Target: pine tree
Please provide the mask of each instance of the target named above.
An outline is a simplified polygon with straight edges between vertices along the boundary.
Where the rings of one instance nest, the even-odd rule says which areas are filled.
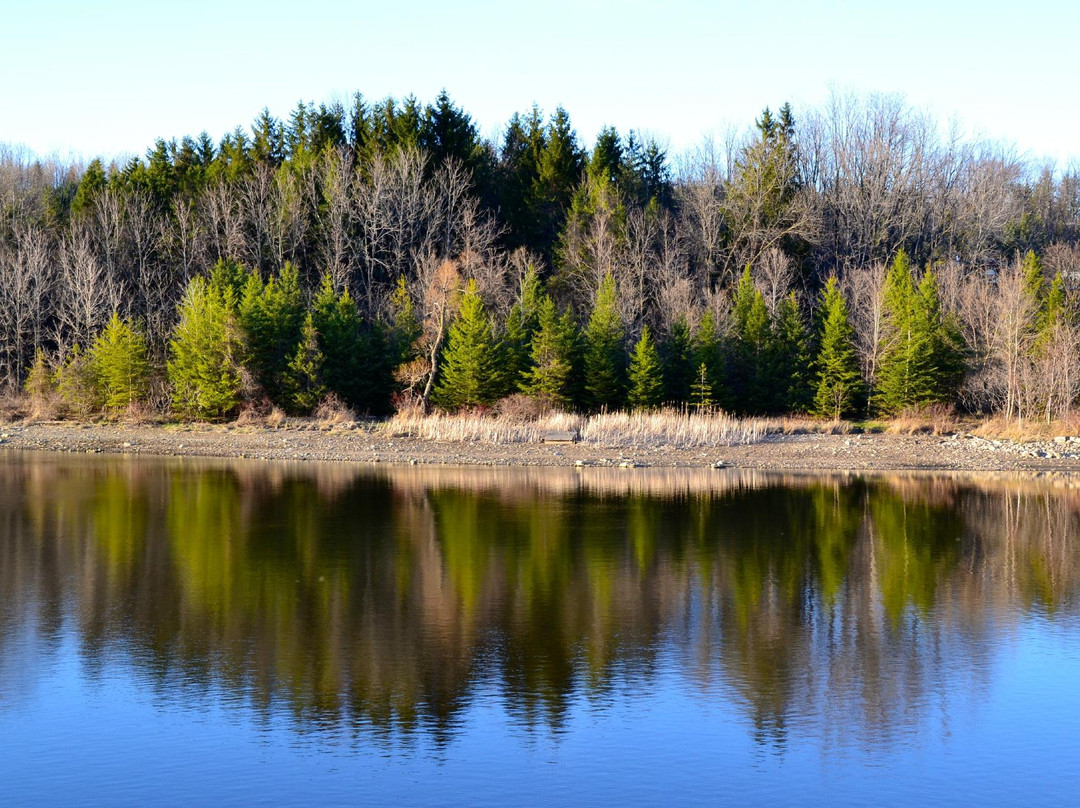
[[[305,316],[301,331],[301,337],[295,351],[288,364],[284,384],[288,404],[292,412],[299,414],[311,413],[328,391],[322,377],[324,359],[320,346],[319,334],[316,329],[312,312]]]
[[[817,386],[814,402],[815,413],[821,416],[837,419],[856,410],[863,391],[863,386],[854,344],[854,332],[849,322],[847,304],[839,290],[836,278],[832,276],[828,280],[823,294],[822,307],[823,322],[819,353],[817,359]]]
[[[408,290],[405,277],[401,275],[398,279],[395,289],[390,299],[391,317],[389,339],[393,367],[413,361],[417,357],[416,344],[422,333],[422,327],[416,313],[412,297]]]
[[[727,405],[724,372],[723,342],[718,332],[715,315],[710,311],[706,311],[701,318],[694,338],[693,361],[697,368],[695,375],[695,391],[692,401],[698,406],[722,406]],[[704,399],[706,391],[709,401],[705,404]]]
[[[664,400],[663,369],[659,353],[652,338],[649,327],[646,325],[631,354],[629,370],[629,404],[633,410],[647,410],[657,408]]]
[[[624,328],[616,304],[616,284],[612,275],[606,274],[597,292],[593,311],[585,333],[585,353],[584,360],[586,405],[593,410],[616,409],[623,404],[626,389],[625,370]]]
[[[554,301],[546,294],[539,305],[538,326],[531,343],[531,367],[526,371],[520,384],[520,389],[545,405],[556,409],[567,410],[572,408],[574,400],[575,367],[577,362],[577,337],[575,325],[569,311],[558,317]]]
[[[732,322],[733,328],[732,385],[741,410],[745,412],[760,412],[772,409],[774,402],[774,380],[771,374],[769,348],[772,336],[769,313],[762,293],[754,287],[749,265],[747,266],[736,288],[733,298]]]
[[[79,345],[74,344],[65,360],[60,364],[55,377],[56,389],[65,410],[76,417],[87,417],[90,413],[100,410],[103,405],[100,388],[89,355],[84,353]]]
[[[663,344],[664,387],[667,401],[677,403],[684,403],[690,400],[691,387],[694,383],[696,369],[693,340],[685,317],[680,316],[672,325],[670,332]]]
[[[503,366],[500,348],[493,336],[492,326],[474,280],[470,279],[461,300],[458,317],[450,327],[440,366],[440,377],[432,399],[436,405],[447,410],[492,403],[503,390]]]
[[[304,311],[298,272],[295,266],[287,262],[280,272],[264,284],[255,271],[250,275],[244,289],[239,308],[239,322],[244,335],[245,349],[244,363],[254,374],[259,385],[269,398],[277,404],[286,405],[284,384],[289,362],[300,340],[304,316]]]
[[[150,372],[146,341],[141,332],[125,321],[114,311],[111,319],[92,344],[89,354],[90,360],[105,408],[114,411],[124,410],[132,404],[145,398],[149,387]]]
[[[942,316],[935,274],[929,268],[916,288],[907,255],[901,250],[894,261],[886,280],[883,310],[885,326],[885,345],[879,365],[876,390],[873,399],[874,408],[883,413],[895,413],[906,407],[947,400],[953,395],[963,369],[962,346],[959,332],[951,320]]]
[[[530,264],[522,281],[519,298],[512,306],[506,320],[506,337],[507,381],[510,390],[515,389],[530,369],[532,342],[538,327],[539,310],[543,300],[542,284],[534,267]]]
[[[772,378],[773,397],[772,408],[776,411],[804,411],[810,404],[809,350],[806,329],[794,291],[782,300],[778,306],[769,350],[770,356],[769,367]]]
[[[34,361],[29,370],[24,385],[24,390],[30,398],[35,407],[41,407],[51,400],[55,393],[54,375],[45,352],[40,346],[36,351]]]
[[[697,410],[707,409],[715,405],[713,394],[713,386],[710,382],[708,368],[703,361],[699,366],[693,383],[691,387],[690,406]]]
[[[167,376],[173,388],[173,403],[179,413],[187,417],[214,419],[230,414],[239,405],[241,377],[240,357],[242,345],[236,319],[237,300],[230,286],[223,289],[213,286],[200,276],[189,283],[179,308],[179,321],[170,344],[171,357],[167,364]]]

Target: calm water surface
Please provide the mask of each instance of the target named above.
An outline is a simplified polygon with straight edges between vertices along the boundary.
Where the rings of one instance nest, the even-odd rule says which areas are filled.
[[[440,804],[1080,804],[1080,491],[1041,481],[911,476],[836,479],[727,472],[427,469],[57,457],[0,453],[0,805]]]

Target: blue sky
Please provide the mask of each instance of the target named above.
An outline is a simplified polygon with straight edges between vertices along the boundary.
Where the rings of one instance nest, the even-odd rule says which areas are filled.
[[[831,89],[899,93],[943,119],[959,119],[967,132],[1003,139],[1034,158],[1080,159],[1080,105],[1075,103],[1080,67],[1076,46],[1080,4],[1042,0],[1027,2],[800,2],[710,3],[693,0],[553,1],[532,4],[501,2],[261,2],[92,2],[3,0],[4,41],[0,59],[0,142],[24,144],[40,154],[143,153],[157,136],[174,137],[206,130],[216,139],[239,123],[248,125],[263,106],[282,117],[300,100],[325,101],[360,90],[371,99],[414,93],[428,101],[444,86],[488,134],[535,101],[548,112],[561,102],[586,143],[603,124],[642,129],[667,140],[674,152],[693,145],[706,133],[749,125],[762,108],[792,101],[796,112],[825,101]]]

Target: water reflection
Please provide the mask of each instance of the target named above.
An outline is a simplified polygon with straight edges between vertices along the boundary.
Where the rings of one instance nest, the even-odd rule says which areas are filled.
[[[721,699],[738,707],[754,740],[782,751],[792,731],[813,733],[825,743],[891,744],[922,731],[955,700],[976,699],[989,685],[989,660],[1018,623],[1035,612],[1048,621],[1075,616],[1080,575],[1080,490],[1031,480],[896,476],[872,479],[796,477],[717,471],[647,473],[598,470],[405,469],[124,459],[75,462],[66,457],[5,455],[0,469],[0,709],[17,703],[72,628],[82,663],[92,674],[122,660],[166,699],[184,703],[214,694],[266,716],[289,715],[294,731],[348,728],[370,742],[403,743],[420,736],[445,743],[480,693],[498,701],[521,728],[558,732],[575,701],[603,711],[617,694],[647,693],[675,674],[703,699]]]

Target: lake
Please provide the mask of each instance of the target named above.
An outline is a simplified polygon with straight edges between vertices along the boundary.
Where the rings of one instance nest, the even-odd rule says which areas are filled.
[[[362,804],[375,805],[881,804],[1076,804],[1080,766],[1080,509],[1080,481],[905,474],[821,477],[715,470],[426,468],[63,456],[0,452],[0,805]]]

